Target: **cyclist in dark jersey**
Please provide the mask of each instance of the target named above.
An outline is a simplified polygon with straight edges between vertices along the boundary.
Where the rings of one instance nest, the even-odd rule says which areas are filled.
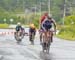
[[[52,24],[54,24],[54,28],[56,33],[56,24],[54,19],[49,15],[48,15],[47,19],[43,21],[42,26],[44,32],[46,32],[52,28]],[[53,31],[51,34],[51,42],[54,40],[52,39],[53,37]]]

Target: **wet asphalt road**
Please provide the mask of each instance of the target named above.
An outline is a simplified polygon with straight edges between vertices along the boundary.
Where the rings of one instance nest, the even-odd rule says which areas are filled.
[[[19,44],[16,43],[16,40],[15,40],[13,35],[5,35],[1,36],[0,34],[0,60],[75,60],[75,41],[68,41],[64,40],[54,37],[54,39],[52,40],[54,40],[52,44],[51,43],[50,53],[48,54],[42,52],[42,48],[39,41],[39,35],[37,32],[35,39],[35,45],[30,45],[29,39],[28,36],[25,36],[21,43]],[[1,33],[3,30],[1,31],[0,29]],[[9,31],[8,29],[7,31]]]

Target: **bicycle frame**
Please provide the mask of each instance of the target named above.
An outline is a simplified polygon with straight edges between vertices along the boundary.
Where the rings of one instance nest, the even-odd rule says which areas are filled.
[[[49,52],[51,41],[51,39],[52,31],[48,30],[48,31],[43,32],[43,38],[42,36],[43,40],[43,53],[44,51],[45,49],[46,51],[46,52],[50,53]],[[44,44],[45,42],[46,46]]]

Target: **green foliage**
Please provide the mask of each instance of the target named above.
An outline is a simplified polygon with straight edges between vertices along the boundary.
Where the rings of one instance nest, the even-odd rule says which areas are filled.
[[[48,10],[48,1],[50,0],[0,0],[0,23],[4,23],[3,19],[6,18],[7,20],[6,24],[7,23],[10,24],[10,19],[12,18],[15,20],[11,23],[15,24],[19,21],[24,24],[28,24],[28,22],[29,22],[31,18],[18,17],[15,15],[20,14],[25,14],[25,10],[28,9],[30,13],[26,15],[23,16],[31,15],[30,14],[32,13],[33,7],[36,7],[37,10],[36,11],[38,13],[46,11],[48,12],[49,8]],[[63,17],[63,12],[64,8],[63,10],[64,6],[64,0],[51,0],[50,3],[51,1],[50,7],[50,11],[53,17],[56,21],[58,24],[63,24],[60,22],[62,22],[61,18]],[[66,9],[69,14],[73,14],[74,16],[75,12],[75,10],[74,12],[75,8],[73,5],[75,3],[75,0],[67,0],[66,5]],[[34,19],[32,19],[34,22],[36,26],[38,26],[38,22],[40,14],[39,16],[35,16]],[[40,9],[40,1],[41,3],[41,12]],[[65,22],[66,25],[67,23],[70,24],[68,22]],[[71,5],[71,9],[70,10],[70,5]],[[33,14],[35,12],[34,10]],[[72,4],[70,3],[74,3]],[[35,10],[35,8],[33,9]],[[73,11],[70,11],[71,10]]]
[[[0,28],[8,28],[10,26],[7,24],[0,24]]]
[[[33,21],[36,27],[39,28],[39,18],[38,17],[33,20],[35,21]]]
[[[58,35],[58,36],[65,39],[71,40],[75,40],[75,27],[74,29],[75,25],[75,16],[73,15],[71,16],[69,16],[65,17],[65,22],[64,20],[65,24],[63,27],[62,26]]]
[[[32,20],[32,24],[33,22],[38,29],[39,27],[39,21],[40,15],[35,15],[33,19]]]
[[[75,29],[68,27],[66,28],[62,28],[59,33],[58,36],[65,39],[70,40],[75,40]]]
[[[73,16],[69,16],[65,17],[65,25],[72,25],[72,23],[75,27],[75,15],[71,15]]]

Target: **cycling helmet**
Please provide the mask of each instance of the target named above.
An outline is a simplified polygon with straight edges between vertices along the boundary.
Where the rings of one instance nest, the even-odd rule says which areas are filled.
[[[52,15],[50,14],[48,14],[48,19],[51,19],[52,17]]]
[[[17,25],[21,25],[20,21],[19,23],[18,21]]]
[[[31,29],[32,28],[35,28],[35,25],[34,24],[30,24]]]

